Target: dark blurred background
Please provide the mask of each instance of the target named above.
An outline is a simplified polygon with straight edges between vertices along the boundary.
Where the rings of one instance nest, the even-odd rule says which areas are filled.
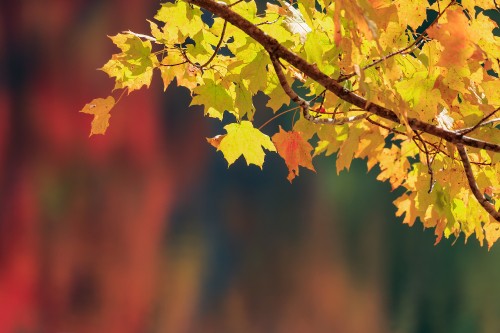
[[[156,1],[122,0],[19,0],[0,3],[0,333],[183,333],[422,332],[500,332],[500,256],[496,245],[489,253],[473,239],[444,240],[435,247],[433,230],[423,230],[421,223],[410,229],[394,216],[395,208],[392,203],[399,193],[391,193],[389,185],[375,181],[376,171],[367,174],[364,161],[354,162],[350,172],[336,175],[334,157],[316,159],[317,175],[305,170],[291,185],[286,179],[287,171],[283,161],[269,153],[263,171],[239,161],[229,169],[223,158],[204,139],[222,132],[220,123],[202,117],[201,109],[189,109],[189,91],[172,86],[163,94],[161,80],[156,76],[151,88],[130,94],[112,112],[111,125],[106,135],[88,138],[91,117],[77,112],[93,98],[107,96],[114,83],[98,70],[116,50],[107,36],[129,29],[141,33],[148,33],[147,18],[152,18],[159,5]],[[266,116],[264,95],[255,100]]]

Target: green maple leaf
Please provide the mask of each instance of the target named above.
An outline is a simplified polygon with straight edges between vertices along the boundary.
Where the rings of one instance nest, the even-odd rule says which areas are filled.
[[[189,5],[187,2],[182,1],[178,1],[174,3],[163,3],[162,6],[155,16],[155,19],[166,24],[163,28],[164,38],[169,41],[179,41],[179,36],[186,37],[192,35],[201,30],[204,24],[201,18],[202,13],[200,9]]]
[[[248,120],[253,120],[253,115],[255,111],[255,108],[253,104],[252,98],[252,94],[248,90],[246,86],[249,85],[242,81],[242,82],[234,85],[235,95],[236,96],[234,102],[235,109],[238,113],[240,120],[246,113]]]
[[[128,92],[139,89],[145,85],[149,87],[154,69],[158,63],[157,58],[151,54],[152,47],[150,41],[144,41],[132,34],[118,34],[115,36],[110,37],[115,45],[117,45],[122,51],[122,53],[114,54],[111,59],[100,69],[105,72],[111,77],[115,77],[115,85],[114,89],[128,88]]]
[[[246,49],[240,52],[237,57],[244,60],[245,64],[241,69],[241,77],[246,78],[254,77],[256,74],[260,75],[264,75],[267,71],[267,65],[270,64],[269,58],[266,51],[262,47],[255,44],[256,43],[251,43]],[[252,94],[256,93],[260,90],[264,90],[268,82],[264,79],[252,79],[249,84],[249,89]]]
[[[227,110],[233,113],[234,104],[233,100],[229,94],[224,87],[220,85],[215,83],[212,79],[205,79],[204,82],[206,84],[196,87],[193,91],[194,95],[191,105],[205,105],[205,114],[215,118],[222,119],[224,111]]]

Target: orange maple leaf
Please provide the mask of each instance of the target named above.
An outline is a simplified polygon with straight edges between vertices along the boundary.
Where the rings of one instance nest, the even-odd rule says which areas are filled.
[[[430,27],[427,32],[430,37],[439,41],[444,48],[439,61],[437,65],[446,66],[454,65],[463,66],[466,64],[468,59],[472,56],[476,48],[474,44],[471,40],[471,33],[468,19],[465,15],[462,10],[457,8],[457,9],[447,11],[447,22],[443,24],[436,24]]]
[[[297,176],[299,175],[299,166],[305,167],[315,172],[314,166],[312,164],[312,159],[311,152],[313,148],[302,136],[301,132],[293,131],[288,132],[283,130],[280,125],[280,132],[275,134],[272,138],[278,153],[284,160],[289,170],[289,174],[287,178],[290,182]]]
[[[218,135],[212,138],[206,138],[207,142],[211,144],[214,147],[218,149],[220,145],[220,142],[227,136],[225,135]]]
[[[94,134],[105,134],[106,130],[109,125],[110,113],[109,113],[115,104],[115,100],[111,95],[106,98],[98,98],[93,100],[89,103],[85,105],[83,109],[80,112],[94,115],[91,125],[91,129],[90,136]]]

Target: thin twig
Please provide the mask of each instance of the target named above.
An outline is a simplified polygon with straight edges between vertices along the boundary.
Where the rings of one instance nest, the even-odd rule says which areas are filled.
[[[294,128],[296,121],[298,110],[298,108],[297,108],[294,113],[292,117],[292,128]],[[299,116],[300,118],[300,115]]]
[[[500,213],[496,211],[495,207],[487,200],[481,192],[474,177],[474,176],[468,155],[466,149],[463,144],[459,143],[456,145],[459,153],[470,188],[473,194],[484,209],[496,220],[500,222]]]
[[[319,95],[316,96],[308,102],[310,103],[315,100],[322,96],[323,97],[321,101],[320,105],[317,110],[321,110],[324,104],[325,100],[325,98],[326,90],[322,90],[324,91]],[[313,110],[311,111],[319,113],[325,113],[326,115],[326,112],[321,112]]]
[[[421,143],[423,144],[423,151],[426,157],[426,162],[428,170],[428,174],[430,175],[430,181],[428,193],[431,193],[434,187],[436,182],[434,179],[434,173],[432,167],[432,163],[429,156],[429,151],[425,142],[418,131],[415,131],[416,137],[418,137]],[[419,146],[414,138],[413,140],[415,144],[416,144],[420,151],[422,151],[422,148]]]
[[[309,115],[308,111],[309,107],[309,103],[296,94],[288,83],[285,75],[281,67],[282,65],[279,60],[274,54],[270,54],[271,61],[275,71],[278,77],[279,82],[283,89],[286,94],[295,102],[301,107],[303,115],[307,119]]]
[[[332,119],[333,118],[337,115],[338,111],[339,108],[341,104],[340,103],[335,107],[333,112],[323,111],[317,111],[322,109],[322,105],[316,109],[311,109],[310,112],[316,113],[316,117],[320,115],[333,115]]]
[[[187,62],[193,66],[198,68],[199,66],[199,65],[191,60],[188,56],[184,49],[180,48],[179,49],[181,52],[182,56],[185,60]]]
[[[225,19],[223,26],[223,27],[220,38],[216,47],[211,57],[203,64],[199,66],[200,68],[204,68],[211,63],[216,56],[219,51],[223,41],[227,25],[227,21]]]
[[[258,128],[259,130],[266,126],[267,124],[276,119],[292,111],[300,109],[300,106],[298,106],[290,109],[284,110],[284,111],[280,113],[275,115],[269,119],[263,124]]]
[[[160,62],[160,66],[171,67],[172,67],[188,63],[187,59],[186,61],[180,62],[181,63],[169,64],[161,64]]]
[[[239,0],[234,3],[228,5],[228,7],[231,7],[236,5],[246,0]]]
[[[456,131],[463,135],[467,134],[477,129],[478,127],[483,126],[492,122],[486,122],[489,118],[493,116],[494,114],[500,110],[500,107],[499,107],[481,119],[477,124],[472,127],[463,129]],[[500,118],[496,119],[493,119],[494,122],[499,121],[500,121]]]
[[[418,48],[419,48],[421,42],[422,43],[423,42],[424,34],[421,34],[417,39],[408,46],[404,48],[397,51],[395,51],[385,56],[375,60],[371,63],[361,68],[363,71],[370,68],[399,54],[407,54]],[[356,73],[352,73],[348,74],[345,74],[340,76],[337,81],[340,83],[345,81],[357,75]]]
[[[114,106],[116,106],[120,101],[124,95],[127,90],[128,89],[123,89],[119,96],[116,100]]]
[[[375,121],[371,119],[371,116],[370,116],[366,118],[366,120],[374,125],[378,126],[379,127],[383,128],[389,131],[390,132],[397,134],[403,135],[407,135],[408,134],[401,131],[396,130],[380,123]]]
[[[280,18],[281,17],[276,18],[275,20],[271,21],[266,21],[255,24],[257,26],[268,24],[273,24],[277,22]]]
[[[167,50],[167,52],[174,51],[179,51],[179,47],[174,47],[164,46],[162,49],[151,53],[153,55],[163,55]]]

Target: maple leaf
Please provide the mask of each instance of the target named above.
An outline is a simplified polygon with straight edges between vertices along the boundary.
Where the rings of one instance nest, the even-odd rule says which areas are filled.
[[[144,85],[149,87],[152,77],[154,67],[158,64],[157,58],[151,54],[152,45],[149,40],[143,41],[135,34],[125,33],[110,37],[115,45],[121,49],[123,53],[115,54],[112,57],[101,69],[111,77],[115,78],[115,89],[127,88],[129,93],[134,90],[138,90]]]
[[[246,87],[244,82],[232,86],[234,89],[234,93],[235,97],[234,102],[234,107],[240,119],[245,115],[247,115],[248,120],[252,121],[255,108],[253,104],[252,96]]]
[[[206,138],[208,143],[210,144],[214,147],[218,149],[220,144],[220,143],[225,136],[226,135],[216,135],[215,137],[211,138]]]
[[[427,30],[429,37],[438,40],[444,48],[439,61],[438,64],[444,66],[457,65],[462,66],[466,63],[468,58],[473,54],[475,48],[471,40],[471,33],[467,18],[461,9],[454,9],[446,12],[447,23],[434,25]]]
[[[205,84],[197,87],[192,91],[196,94],[192,100],[191,105],[205,105],[205,114],[215,118],[222,119],[225,110],[231,110],[233,107],[233,101],[231,97],[223,86],[216,84],[212,79],[206,79]]]
[[[289,172],[287,179],[291,182],[295,177],[299,175],[299,165],[307,168],[315,172],[315,170],[312,164],[312,159],[311,152],[313,148],[308,141],[304,140],[301,133],[296,131],[292,131],[288,132],[283,130],[280,125],[279,129],[280,131],[273,136],[272,139],[276,147],[278,154],[283,157],[288,168]]]
[[[500,223],[490,223],[484,227],[485,232],[486,240],[488,244],[488,250],[490,250],[492,246],[500,237]]]
[[[264,93],[271,98],[267,101],[267,106],[271,108],[275,112],[279,110],[284,104],[290,104],[290,98],[283,90],[276,76],[273,76],[268,79],[268,84],[266,89]]]
[[[365,4],[362,6],[359,5],[363,3],[358,1],[340,0],[335,1],[335,10],[339,12],[344,11],[346,16],[353,20],[357,29],[368,39],[372,39],[377,37],[378,33],[376,24],[369,16],[368,9],[374,10],[371,5]]]
[[[243,121],[240,123],[233,123],[225,126],[224,128],[227,132],[227,134],[221,141],[218,148],[223,154],[228,163],[228,167],[235,162],[242,154],[248,164],[246,165],[254,164],[258,166],[262,169],[265,155],[264,148],[270,151],[276,151],[276,149],[270,138],[259,130],[253,127],[253,124],[249,121]]]
[[[110,111],[115,104],[115,100],[111,95],[106,98],[98,98],[91,101],[90,103],[86,104],[80,112],[94,115],[91,125],[91,129],[90,136],[94,134],[105,134],[106,130],[109,125],[109,120],[111,116]]]
[[[166,57],[161,61],[161,65],[159,67],[161,75],[164,85],[164,90],[166,90],[170,83],[176,78],[178,86],[183,86],[191,90],[198,86],[198,84],[203,82],[201,79],[201,71],[197,68],[191,64],[187,63],[180,53],[170,52],[167,57]]]
[[[337,171],[350,168],[352,158],[366,158],[368,169],[378,165],[380,172],[376,179],[390,182],[392,189],[403,187],[405,194],[396,200],[397,216],[404,216],[404,223],[412,225],[419,219],[425,228],[434,227],[437,240],[464,233],[465,239],[474,234],[482,246],[486,236],[489,248],[500,236],[500,224],[494,224],[492,220],[500,221],[498,193],[500,165],[499,105],[500,39],[495,33],[499,25],[484,12],[498,7],[493,0],[432,1],[424,0],[295,1],[279,0],[279,5],[267,4],[267,17],[258,16],[255,2],[200,0],[176,1],[162,5],[155,18],[159,23],[150,22],[151,34],[142,34],[129,31],[110,38],[122,51],[113,55],[102,69],[115,80],[115,89],[124,88],[130,92],[150,84],[153,70],[158,67],[165,89],[175,79],[178,85],[190,89],[193,104],[205,105],[205,115],[223,120],[226,112],[235,116],[238,122],[225,126],[227,133],[206,140],[222,153],[230,166],[242,155],[247,163],[263,167],[265,150],[277,151],[287,164],[289,182],[299,175],[300,166],[313,170],[312,157],[321,154],[330,155],[337,152]],[[251,124],[259,111],[252,99],[261,92],[269,96],[267,106],[277,113],[270,121],[287,114],[293,119],[293,130],[286,131],[281,128],[270,138]],[[109,98],[92,100],[81,112],[93,114],[91,135],[105,133],[115,100]],[[201,18],[205,10],[214,14],[212,23],[206,25]],[[300,106],[281,109],[293,101]],[[316,143],[315,149],[307,142],[313,138]],[[427,15],[433,11],[440,15]]]
[[[405,179],[407,175],[410,164],[406,158],[402,158],[400,149],[394,145],[390,148],[384,148],[381,153],[379,159],[379,163],[381,171],[377,178],[377,179],[382,180],[389,180],[391,184],[393,190],[400,186]]]
[[[409,194],[404,194],[396,199],[393,203],[398,209],[395,216],[402,216],[404,212],[405,216],[403,222],[404,224],[408,224],[409,226],[413,225],[416,219],[417,215],[417,210],[415,206],[415,193]]]
[[[340,173],[344,168],[349,170],[351,163],[355,153],[358,149],[359,145],[359,136],[363,133],[362,129],[355,127],[351,127],[349,130],[349,139],[344,141],[340,147],[339,154],[338,152],[336,163],[337,173]]]
[[[249,45],[246,50],[240,52],[237,56],[244,61],[245,65],[241,69],[240,75],[243,77],[251,77],[255,75],[255,73],[266,73],[266,67],[269,62],[269,58],[266,51],[259,45],[256,44],[249,41]],[[263,80],[255,79],[256,80],[251,80],[248,87],[249,91],[253,94],[260,90],[265,89],[267,84],[267,80]]]
[[[400,24],[406,27],[406,25],[410,26],[412,29],[416,30],[422,23],[426,18],[426,9],[429,4],[427,0],[415,0],[411,1],[403,0],[396,0],[395,4],[398,10],[398,13]]]
[[[162,3],[160,9],[155,16],[155,19],[161,22],[166,23],[162,30],[165,39],[169,42],[176,42],[179,40],[179,36],[189,36],[194,31],[198,31],[202,29],[203,25],[201,18],[201,10],[188,4],[187,2],[177,1],[174,3]]]

